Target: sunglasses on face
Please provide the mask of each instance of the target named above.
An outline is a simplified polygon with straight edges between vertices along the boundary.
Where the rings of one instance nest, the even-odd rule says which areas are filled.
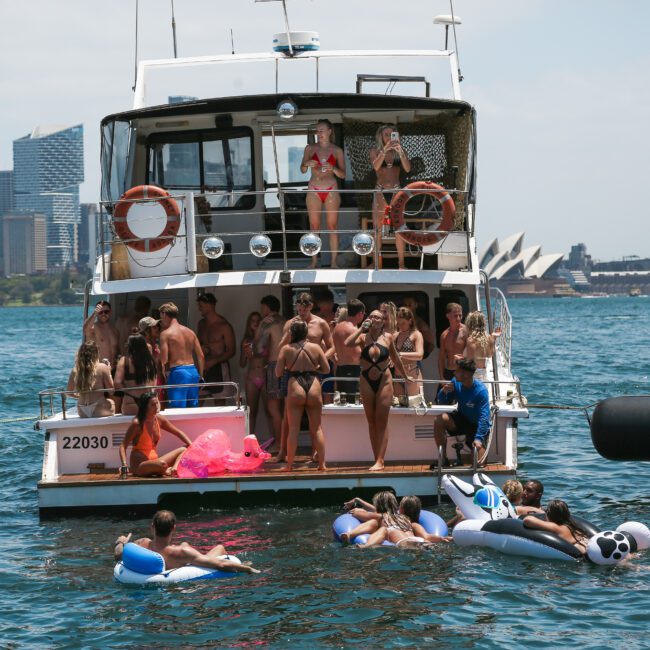
[[[297,301],[296,304],[302,306],[311,306],[312,304],[311,302],[305,301]]]
[[[110,315],[111,313],[111,311],[109,310],[101,310],[99,313],[99,314],[104,315]]]

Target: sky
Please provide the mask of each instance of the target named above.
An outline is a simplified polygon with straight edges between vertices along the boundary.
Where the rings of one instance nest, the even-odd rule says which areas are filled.
[[[457,28],[463,99],[476,106],[478,118],[478,171],[477,232],[480,250],[493,237],[503,238],[515,232],[526,231],[525,245],[541,244],[544,253],[567,253],[571,245],[582,241],[596,260],[608,260],[630,255],[650,256],[650,212],[644,190],[650,170],[650,42],[647,36],[650,1],[639,0],[453,0],[454,12],[464,20]],[[84,125],[86,179],[80,190],[82,202],[99,201],[99,124],[103,116],[133,107],[135,0],[20,0],[0,0],[0,79],[3,91],[0,103],[0,169],[12,169],[12,142],[42,124]],[[287,0],[291,29],[318,30],[323,49],[442,48],[444,36],[441,27],[433,24],[433,16],[450,13],[449,0]],[[256,3],[251,0],[174,0],[179,57],[229,53],[232,27],[236,52],[270,50],[272,35],[284,28],[280,2]],[[139,58],[156,59],[172,57],[171,0],[139,0]],[[269,81],[251,74],[244,79],[246,86]],[[168,88],[170,94],[179,94],[180,86]]]

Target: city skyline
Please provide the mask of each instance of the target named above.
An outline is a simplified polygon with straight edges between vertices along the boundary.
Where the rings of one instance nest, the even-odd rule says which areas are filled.
[[[645,257],[650,231],[645,206],[636,200],[636,188],[644,183],[650,147],[646,116],[650,90],[646,72],[650,51],[644,31],[650,9],[646,2],[629,0],[625,14],[634,16],[624,31],[616,30],[614,0],[578,0],[569,4],[557,0],[520,2],[505,0],[494,6],[475,0],[458,0],[453,9],[464,19],[458,30],[463,98],[477,107],[479,168],[477,230],[479,250],[492,238],[523,230],[546,250],[567,253],[572,244],[584,241],[595,259],[616,259],[635,254]],[[6,92],[0,132],[0,169],[11,169],[11,142],[38,124],[48,122],[82,123],[86,128],[86,181],[81,187],[82,202],[99,201],[99,122],[103,116],[132,107],[134,7],[130,1],[103,6],[73,0],[59,7],[43,1],[2,7],[7,36],[1,47],[11,64],[5,71]],[[416,0],[408,3],[409,15],[417,17],[405,30],[389,26],[394,6],[386,2],[330,0],[327,13],[314,3],[289,2],[292,29],[318,29],[324,49],[442,47],[444,33],[432,24],[433,15],[449,13],[449,2]],[[272,33],[284,29],[279,3],[180,1],[176,3],[179,56],[230,52],[230,27],[233,26],[236,52],[270,50]],[[140,0],[140,59],[172,57],[170,13],[150,0]],[[183,84],[173,79],[167,94],[186,94]],[[20,35],[27,21],[33,30],[28,44]],[[81,27],[98,21],[104,26],[96,34]],[[230,14],[227,28],[219,18],[225,6]],[[39,7],[39,22],[29,21],[35,5]],[[259,83],[259,78],[243,78],[245,84]],[[58,25],[56,37],[48,25]]]

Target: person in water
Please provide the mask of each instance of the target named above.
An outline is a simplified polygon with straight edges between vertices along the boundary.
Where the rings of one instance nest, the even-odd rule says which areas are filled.
[[[394,334],[384,331],[384,318],[379,310],[373,310],[366,321],[346,339],[345,345],[349,347],[361,346],[360,362],[361,370],[360,392],[364,409],[368,423],[370,441],[375,462],[369,469],[373,471],[383,471],[388,441],[388,418],[394,395],[392,377],[388,367],[391,359],[397,372],[409,382],[413,379],[408,376],[394,344]]]
[[[563,501],[559,499],[552,499],[548,504],[546,510],[547,522],[535,516],[526,516],[524,519],[524,527],[537,529],[553,533],[576,547],[581,553],[586,554],[587,537],[578,529],[572,519],[568,505]]]
[[[112,416],[115,412],[115,405],[113,400],[107,397],[108,393],[99,389],[113,389],[113,381],[111,375],[110,366],[99,361],[99,350],[97,344],[91,340],[81,344],[77,352],[74,367],[70,374],[67,387],[67,391],[74,391],[78,401],[77,406],[79,417],[83,418]]]
[[[401,144],[395,125],[386,124],[379,127],[375,135],[375,147],[371,148],[369,154],[371,164],[376,174],[377,179],[373,201],[373,223],[377,232],[381,232],[384,215],[396,192],[400,191],[400,172],[409,173],[411,169],[411,163]],[[401,237],[395,236],[395,243],[398,256],[398,269],[405,269],[405,242]],[[376,245],[379,253],[381,255],[381,237],[377,237]]]
[[[540,513],[544,512],[541,506],[541,501],[544,490],[543,484],[537,480],[530,480],[525,483],[522,490],[521,504],[516,506],[518,515],[523,515],[527,514]]]
[[[309,326],[303,321],[295,318],[290,325],[290,342],[281,348],[275,371],[277,377],[282,377],[286,368],[289,375],[287,391],[286,409],[288,421],[288,433],[286,449],[286,464],[285,471],[291,471],[297,447],[298,436],[303,412],[307,412],[313,448],[315,451],[319,470],[326,470],[324,437],[321,426],[321,421],[323,401],[321,387],[318,375],[329,370],[329,364],[321,346],[307,340]]]
[[[348,542],[355,537],[362,534],[371,534],[378,530],[381,522],[381,516],[377,511],[376,506],[359,498],[355,498],[344,503],[344,509],[348,510],[350,514],[362,522],[359,527],[348,533],[341,536],[342,540]],[[448,536],[441,536],[429,533],[419,522],[422,506],[420,498],[414,495],[403,496],[399,503],[399,513],[406,516],[410,520],[415,536],[432,543],[441,542],[448,542],[453,539]]]
[[[516,508],[521,504],[523,489],[519,480],[511,479],[506,481],[503,485],[502,489],[505,495],[513,506]]]
[[[311,177],[309,181],[306,202],[309,217],[310,229],[315,232],[321,232],[321,218],[323,207],[326,213],[326,226],[329,231],[329,242],[331,253],[331,268],[337,268],[338,239],[338,233],[334,232],[338,226],[338,212],[341,201],[337,183],[337,179],[345,179],[346,174],[343,150],[332,142],[333,126],[329,120],[323,119],[317,121],[316,132],[316,143],[306,145],[300,169],[303,174],[311,169]],[[312,259],[312,268],[317,267],[317,254]]]
[[[227,551],[223,545],[217,545],[205,554],[185,542],[173,545],[172,540],[176,527],[176,518],[173,512],[166,510],[156,512],[150,525],[152,538],[141,538],[133,542],[139,546],[160,554],[163,558],[165,563],[165,570],[176,569],[190,564],[201,567],[229,572],[239,572],[251,574],[256,574],[261,572],[246,563],[241,564],[225,558]],[[130,542],[133,533],[128,533],[117,538],[114,550],[114,557],[116,561],[121,561],[124,545]]]
[[[127,430],[119,450],[122,467],[129,466],[133,475],[141,477],[160,476],[176,476],[176,469],[185,450],[192,442],[187,435],[159,413],[160,404],[155,392],[146,392],[140,396],[138,403],[138,413]],[[157,446],[161,437],[161,429],[168,431],[180,439],[186,445],[160,456],[157,452]],[[126,453],[129,445],[133,446],[128,465]]]

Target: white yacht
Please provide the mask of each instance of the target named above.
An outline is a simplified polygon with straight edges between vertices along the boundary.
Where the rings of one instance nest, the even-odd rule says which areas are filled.
[[[518,418],[529,416],[511,365],[511,319],[504,296],[492,288],[478,266],[476,238],[476,116],[474,107],[461,99],[458,64],[455,50],[321,51],[315,33],[281,35],[269,52],[140,62],[133,109],[102,120],[102,210],[96,267],[86,294],[85,315],[100,297],[109,299],[116,317],[130,313],[138,296],[149,296],[153,309],[170,300],[180,307],[180,322],[197,329],[197,296],[206,291],[218,296],[218,310],[235,327],[238,349],[247,317],[267,294],[279,298],[285,318],[293,315],[296,294],[330,289],[339,304],[358,297],[369,310],[388,300],[400,305],[407,295],[418,301],[420,318],[429,323],[438,341],[447,324],[445,312],[449,301],[461,304],[465,313],[481,308],[487,313],[490,330],[501,329],[495,354],[488,365],[488,383],[492,397],[492,421],[484,469],[498,485],[516,474]],[[438,345],[422,362],[424,403],[417,407],[392,407],[389,419],[389,439],[385,471],[369,472],[373,459],[363,407],[355,397],[324,405],[322,419],[329,471],[320,473],[307,457],[289,473],[268,461],[257,473],[220,475],[194,479],[120,477],[118,448],[132,417],[124,415],[100,418],[79,418],[71,394],[50,388],[40,393],[41,413],[37,426],[44,434],[44,459],[38,490],[41,515],[121,510],[150,511],[164,505],[217,506],[280,502],[339,503],[348,496],[392,488],[397,495],[416,494],[428,500],[442,497],[442,463],[432,433],[436,416],[455,407],[436,404]],[[396,124],[413,168],[400,179],[403,187],[428,181],[445,190],[413,192],[404,212],[408,232],[417,232],[406,252],[406,270],[397,270],[394,232],[373,226],[372,203],[375,179],[368,157],[379,124]],[[339,268],[328,268],[328,231],[311,234],[305,204],[308,178],[299,169],[304,146],[313,142],[318,119],[327,119],[334,125],[334,140],[345,152],[347,176],[340,184],[342,203],[339,212]],[[247,81],[264,77],[263,92],[252,81],[240,86],[240,94],[196,99],[175,104],[147,106],[146,90],[150,75],[161,69],[181,73],[195,65],[223,76],[234,66]],[[241,451],[246,434],[265,436],[263,415],[254,432],[242,397],[244,378],[234,358],[228,404],[164,410],[164,414],[193,439],[209,428],[227,431],[234,451]],[[449,192],[454,208],[452,223],[444,222],[440,197]],[[169,197],[133,192],[123,198],[129,190],[143,186],[162,187]],[[445,473],[472,474],[474,465],[444,468]],[[310,254],[321,248],[322,266],[310,269]],[[446,89],[438,88],[442,64],[451,83]],[[449,438],[447,457],[456,459],[455,438]],[[168,451],[173,443],[163,435],[158,453]],[[300,439],[302,453],[310,454],[309,435]]]

